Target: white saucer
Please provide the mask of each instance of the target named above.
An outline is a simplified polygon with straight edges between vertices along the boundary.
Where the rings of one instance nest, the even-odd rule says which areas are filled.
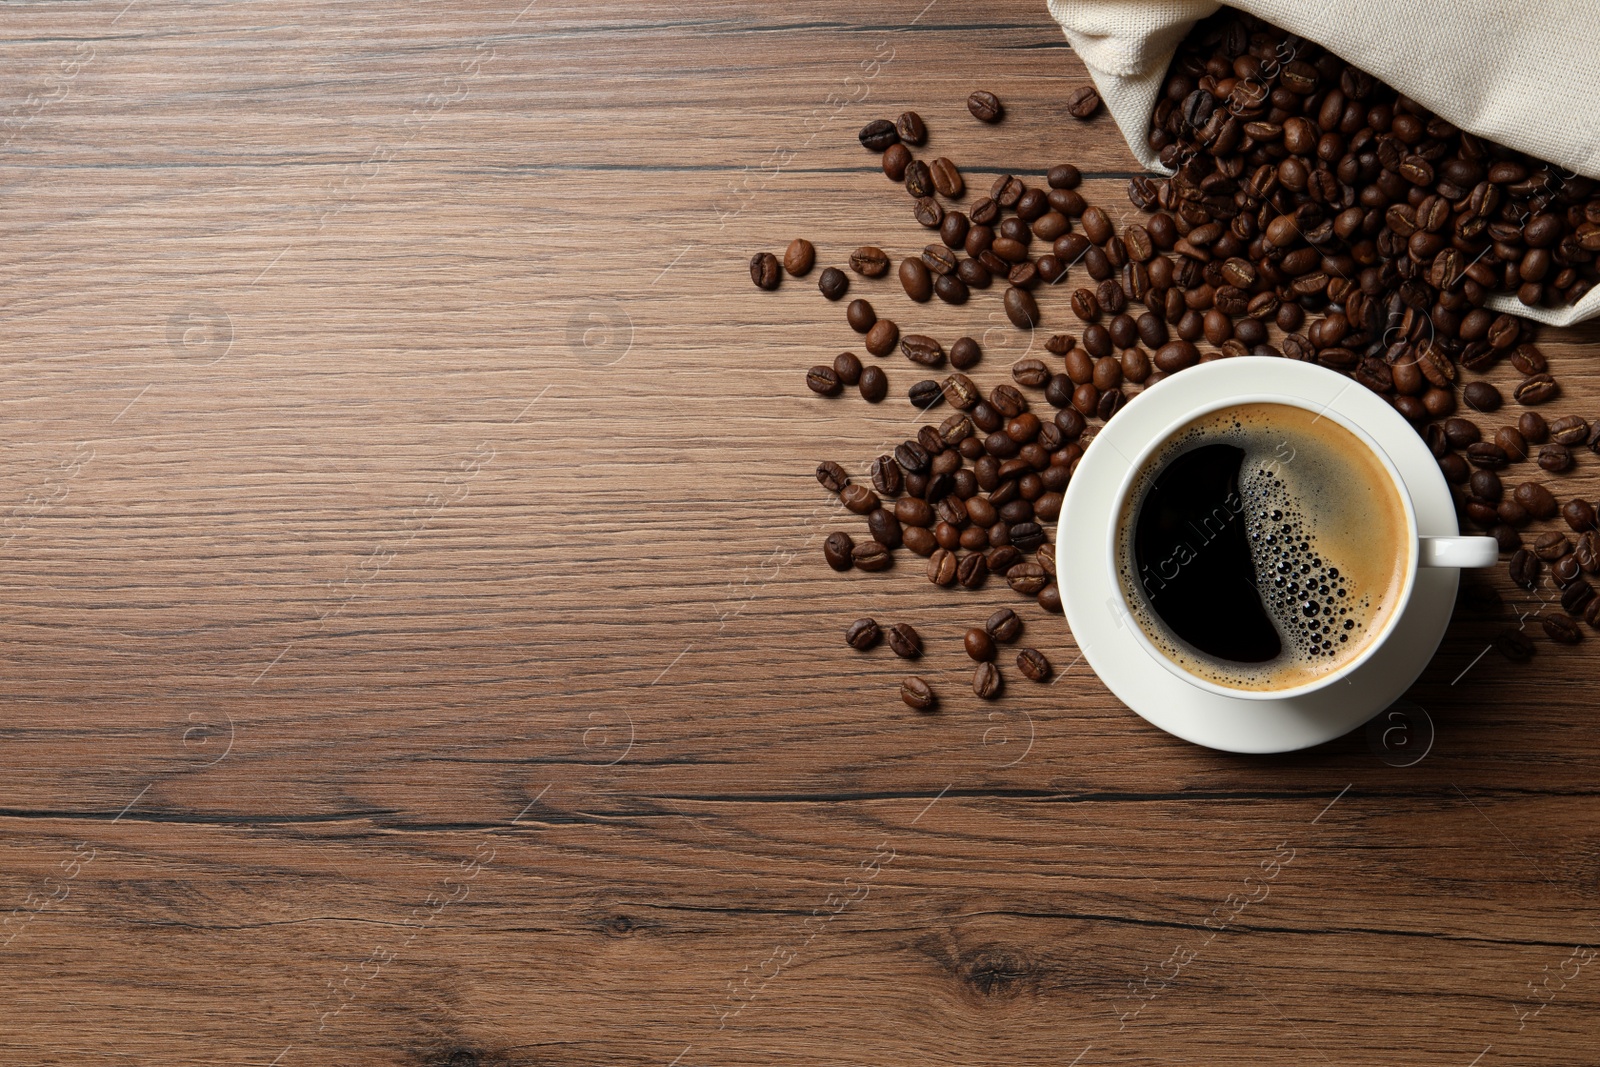
[[[1356,381],[1313,364],[1272,357],[1236,357],[1194,366],[1138,394],[1107,423],[1085,452],[1065,494],[1057,534],[1058,567],[1064,612],[1084,658],[1109,689],[1144,720],[1180,738],[1214,749],[1245,753],[1287,752],[1326,742],[1363,724],[1402,695],[1425,668],[1442,639],[1454,608],[1459,574],[1452,568],[1419,568],[1412,599],[1383,646],[1345,680],[1304,696],[1273,700],[1245,699],[1215,694],[1190,685],[1156,662],[1126,628],[1111,574],[1103,564],[1109,510],[1132,461],[1153,438],[1200,406],[1237,396],[1270,393],[1299,398],[1330,408],[1367,432],[1392,460],[1412,497],[1420,536],[1451,536],[1459,533],[1453,502],[1439,467],[1418,434],[1394,409]]]

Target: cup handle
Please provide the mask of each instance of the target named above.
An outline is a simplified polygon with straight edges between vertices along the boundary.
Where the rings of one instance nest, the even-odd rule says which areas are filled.
[[[1444,568],[1482,568],[1494,566],[1499,558],[1499,544],[1494,538],[1482,536],[1425,536],[1420,538],[1419,565],[1423,567]]]

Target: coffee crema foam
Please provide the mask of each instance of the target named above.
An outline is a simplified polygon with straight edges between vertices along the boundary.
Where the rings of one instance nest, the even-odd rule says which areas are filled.
[[[1135,622],[1165,656],[1189,673],[1225,687],[1263,691],[1298,687],[1338,670],[1361,653],[1387,625],[1413,554],[1404,508],[1388,470],[1366,444],[1335,420],[1287,404],[1255,403],[1220,409],[1183,426],[1148,460],[1131,487],[1119,519],[1115,561]],[[1243,451],[1236,496],[1226,503],[1244,521],[1257,593],[1282,646],[1278,656],[1262,662],[1236,662],[1203,652],[1173,633],[1149,601],[1182,566],[1207,566],[1204,550],[1214,530],[1204,522],[1173,559],[1135,563],[1135,530],[1143,505],[1160,473],[1184,454],[1211,443],[1230,445]]]

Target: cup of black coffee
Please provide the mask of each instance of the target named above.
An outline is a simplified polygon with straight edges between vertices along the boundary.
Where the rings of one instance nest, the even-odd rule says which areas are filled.
[[[1365,432],[1334,411],[1295,397],[1266,395],[1219,402],[1192,412],[1155,439],[1131,464],[1111,513],[1111,563],[1120,600],[1117,612],[1151,657],[1187,682],[1232,697],[1264,699],[1301,695],[1333,684],[1357,670],[1387,640],[1410,598],[1420,566],[1492,566],[1498,551],[1492,538],[1420,536],[1411,498],[1393,462]]]

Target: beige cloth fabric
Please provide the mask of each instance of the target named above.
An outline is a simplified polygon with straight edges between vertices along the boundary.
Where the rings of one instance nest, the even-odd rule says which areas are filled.
[[[1595,0],[1546,0],[1536,3],[1490,0],[1237,0],[1233,5],[1330,49],[1466,130],[1549,161],[1576,173],[1600,179],[1600,3]],[[1165,173],[1146,141],[1150,115],[1173,52],[1194,23],[1222,6],[1212,0],[1048,0],[1049,10],[1087,66],[1097,88],[1136,157],[1148,168]],[[1600,314],[1599,286],[1574,307],[1554,310],[1526,307],[1509,294],[1492,298],[1489,306],[1560,326]]]

